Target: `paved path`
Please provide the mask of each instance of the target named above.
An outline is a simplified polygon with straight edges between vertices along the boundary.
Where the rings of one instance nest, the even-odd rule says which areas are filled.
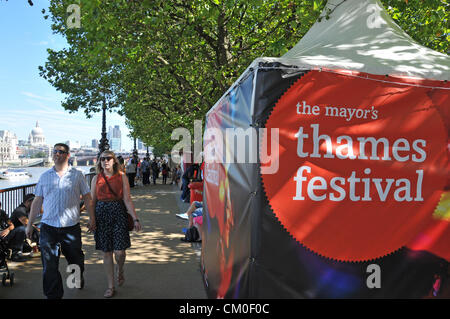
[[[188,222],[175,217],[175,215],[187,209],[188,205],[179,200],[180,191],[175,185],[158,185],[138,186],[132,190],[132,197],[135,204],[137,213],[143,225],[143,231],[139,233],[131,232],[132,247],[127,252],[127,259],[125,267],[125,283],[122,287],[118,287],[115,298],[167,298],[198,299],[207,298],[201,277],[200,268],[200,244],[185,243],[179,240],[183,237],[181,230]],[[83,242],[83,249],[85,253],[85,288],[81,290],[64,287],[65,293],[64,298],[71,299],[81,299],[103,298],[103,293],[107,286],[102,263],[102,253],[95,250],[93,235],[86,232],[87,217],[84,213],[82,218]],[[13,287],[4,287],[0,285],[0,299],[18,298],[37,299],[45,298],[42,292],[42,269],[40,257],[35,257],[24,263],[7,263],[15,274],[15,283]],[[60,261],[60,269],[64,284],[68,275],[65,271],[67,266],[66,260],[62,257]]]

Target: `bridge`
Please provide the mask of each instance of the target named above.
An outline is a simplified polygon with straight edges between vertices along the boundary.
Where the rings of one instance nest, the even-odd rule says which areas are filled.
[[[69,159],[69,163],[75,166],[91,166],[96,165],[97,159],[97,153],[87,152],[78,152],[76,153],[71,155],[71,158]],[[115,152],[116,157],[117,156],[121,156],[125,159],[126,159],[132,156],[132,153],[128,152]]]
[[[53,162],[51,158],[22,158],[15,160],[2,160],[0,166],[1,168],[14,167],[40,167],[53,165]],[[78,166],[95,166],[97,159],[97,153],[89,152],[78,152],[71,155],[69,162],[71,165]],[[132,156],[132,153],[128,152],[117,152],[115,156],[121,156],[126,159]],[[138,154],[142,157],[144,154]]]
[[[87,155],[83,156],[73,156],[69,159],[69,163],[73,165],[74,166],[92,166],[96,164],[97,159],[97,155]]]
[[[34,167],[45,166],[49,164],[50,163],[50,159],[46,158],[21,158],[23,159],[14,160],[2,161],[2,167],[13,167],[17,166],[24,167]]]

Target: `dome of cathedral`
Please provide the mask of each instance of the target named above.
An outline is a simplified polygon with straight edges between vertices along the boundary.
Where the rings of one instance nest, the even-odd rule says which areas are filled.
[[[29,143],[32,145],[40,145],[45,144],[45,137],[42,128],[39,127],[39,124],[37,120],[36,125],[37,126],[33,128],[29,136]]]
[[[39,135],[39,137],[44,136],[42,128],[39,127],[37,122],[37,126],[34,128],[33,128],[31,132],[32,136],[38,137]]]

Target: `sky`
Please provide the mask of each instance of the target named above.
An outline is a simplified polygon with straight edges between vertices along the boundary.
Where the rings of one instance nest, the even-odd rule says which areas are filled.
[[[59,142],[72,141],[77,141],[84,145],[91,145],[92,139],[101,140],[101,113],[95,114],[92,119],[87,119],[83,111],[70,114],[60,105],[64,98],[64,94],[60,93],[39,75],[38,66],[44,66],[47,59],[47,48],[60,50],[68,45],[63,37],[52,33],[50,18],[45,20],[42,13],[42,8],[48,12],[49,0],[43,0],[33,1],[35,6],[30,6],[26,0],[0,0],[0,130],[6,130],[14,132],[19,140],[27,140],[32,129],[38,120],[46,138],[46,143],[52,145]],[[107,130],[109,126],[119,125],[122,133],[122,147],[126,150],[133,150],[133,141],[128,135],[130,130],[126,127],[125,118],[117,114],[107,112]]]

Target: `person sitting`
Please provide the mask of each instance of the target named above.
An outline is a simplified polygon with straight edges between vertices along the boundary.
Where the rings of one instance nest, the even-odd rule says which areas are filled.
[[[12,250],[11,260],[15,262],[21,262],[27,260],[27,258],[21,255],[22,251],[23,244],[26,238],[25,227],[15,228],[5,211],[1,209],[1,201],[0,204],[0,240],[4,241],[7,248]]]
[[[202,235],[203,211],[203,203],[198,201],[193,201],[188,209],[185,214],[188,218],[188,229],[193,227],[197,228],[199,237],[196,241],[201,241]],[[181,241],[187,241],[184,237]]]
[[[194,217],[193,220],[193,227],[194,225],[197,229],[199,234],[199,238],[198,241],[201,241],[202,239],[202,229],[203,217],[201,214],[200,216]]]
[[[35,197],[31,192],[30,194],[25,195],[23,202],[15,209],[11,215],[11,221],[16,229],[22,227],[26,228],[28,222],[28,218],[32,203]],[[39,248],[39,228],[33,224],[33,231],[31,239],[32,242],[36,243]],[[30,248],[27,242],[25,240],[23,252],[28,252],[24,250],[26,249],[31,250],[31,246]]]
[[[198,201],[193,201],[192,203],[186,212],[187,217],[188,215],[189,224],[188,226],[189,228],[193,226],[194,224],[194,218],[199,217],[203,215],[203,203]]]

